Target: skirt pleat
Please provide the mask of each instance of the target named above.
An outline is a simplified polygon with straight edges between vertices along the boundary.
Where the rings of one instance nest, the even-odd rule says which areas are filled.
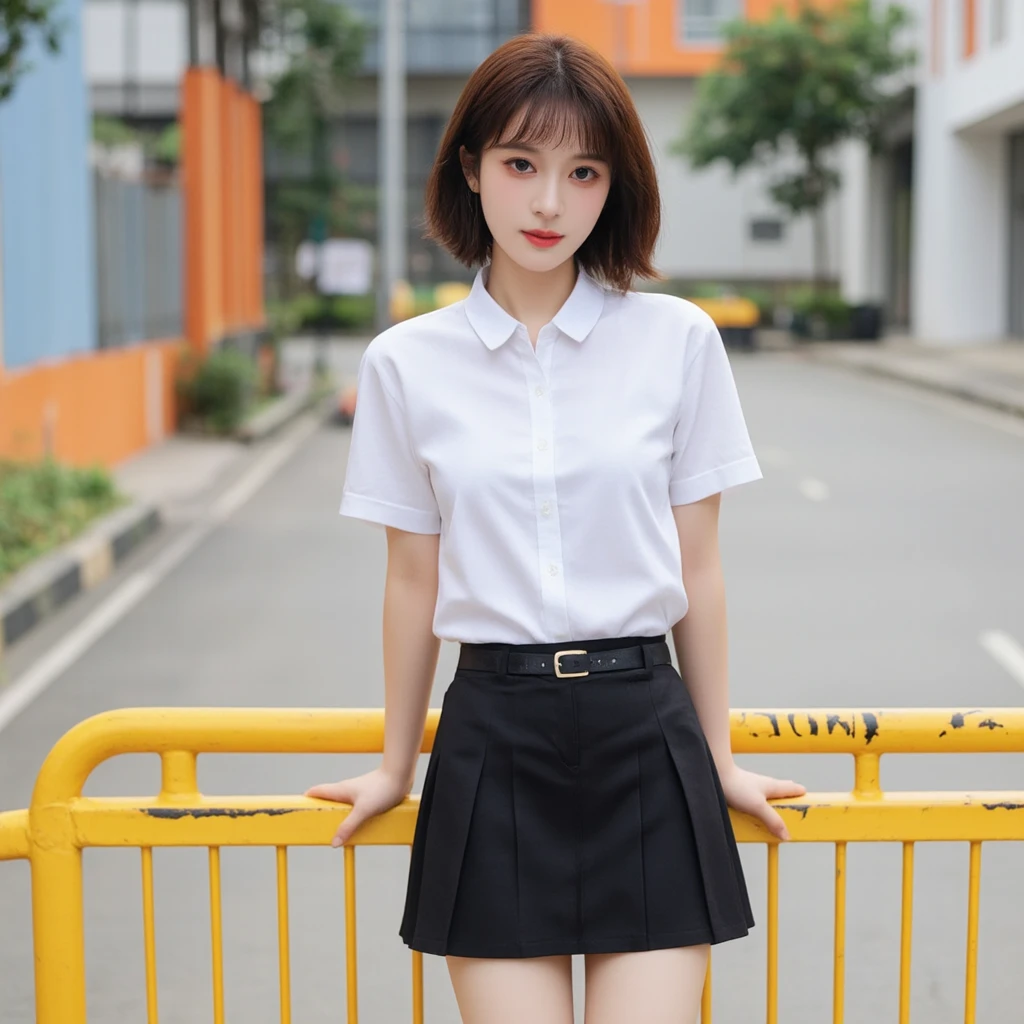
[[[520,957],[637,950],[719,942],[745,934],[754,923],[727,809],[711,755],[688,694],[674,667],[670,665],[595,675],[573,680],[459,671],[445,694],[440,722],[427,770],[415,832],[401,933],[407,945],[426,953],[484,957]]]

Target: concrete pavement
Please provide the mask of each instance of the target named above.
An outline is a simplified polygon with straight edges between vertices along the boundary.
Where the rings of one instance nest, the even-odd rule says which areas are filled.
[[[1024,547],[1019,521],[1024,495],[1020,423],[1007,417],[964,418],[953,401],[915,401],[918,393],[786,353],[735,355],[733,362],[765,480],[726,495],[721,538],[729,590],[732,706],[1020,706],[1024,689],[978,642],[993,628],[1024,641],[1024,595],[1018,582]],[[336,516],[349,434],[324,425],[251,498],[228,517],[0,735],[0,808],[25,806],[40,762],[57,738],[76,721],[103,709],[130,705],[381,706],[380,617],[385,547],[381,530]],[[89,851],[85,854],[90,1024],[145,1019],[138,851]],[[962,1021],[968,874],[966,844],[921,845],[917,853],[913,1019],[942,1024]],[[788,1024],[818,1024],[831,1017],[832,847],[794,846],[782,850],[780,1019]],[[161,1022],[181,1024],[210,1018],[208,883],[204,850],[159,850],[154,856]],[[900,848],[893,844],[850,848],[846,1020],[894,1020],[898,974]],[[336,851],[316,849],[291,852],[294,1020],[310,1023],[344,1018],[342,864]],[[274,851],[224,851],[225,970],[229,1020],[277,1021]],[[361,1020],[387,1023],[410,1020],[409,954],[397,936],[408,851],[364,848],[358,851]],[[983,859],[979,1020],[1014,1021],[1019,1001],[1014,972],[1024,953],[1024,879],[1016,849],[988,844]],[[208,793],[296,793],[316,781],[367,770],[377,757],[203,757],[199,782]],[[765,860],[763,847],[743,848],[758,925],[750,939],[715,951],[716,1020],[747,1023],[763,1019]],[[5,863],[0,874],[0,1018],[6,1024],[30,1024],[32,1007],[27,868]],[[1021,758],[917,756],[885,759],[882,784],[891,789],[1024,789]],[[816,791],[849,789],[853,766],[846,757],[746,758],[748,766],[799,779]],[[123,757],[106,765],[88,783],[87,794],[155,792],[159,773],[155,758]],[[426,957],[428,1024],[456,1024],[458,1017],[442,960]],[[455,650],[445,644],[431,704],[438,705],[453,670]],[[204,510],[183,500],[181,529]],[[31,667],[27,647],[16,668]]]
[[[952,347],[921,343],[912,339],[895,337],[879,343],[814,343],[798,347],[812,357],[860,371],[895,379],[1024,417],[1024,341]]]

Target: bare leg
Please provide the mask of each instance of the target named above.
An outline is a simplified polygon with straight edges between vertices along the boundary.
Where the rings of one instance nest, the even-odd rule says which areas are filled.
[[[696,1024],[707,965],[709,946],[703,945],[635,952],[585,955],[585,1024],[628,1024],[639,1021],[649,1024]]]
[[[447,956],[447,964],[463,1024],[573,1024],[571,957],[565,956],[490,959]]]

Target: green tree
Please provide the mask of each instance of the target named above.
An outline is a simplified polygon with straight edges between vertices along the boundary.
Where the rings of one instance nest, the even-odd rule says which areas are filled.
[[[277,37],[274,48],[284,62],[279,73],[270,78],[271,97],[264,105],[264,124],[268,143],[279,152],[300,157],[309,172],[281,184],[271,194],[268,215],[285,252],[292,252],[303,237],[323,238],[342,220],[349,205],[342,196],[342,177],[331,156],[332,127],[340,115],[347,86],[361,63],[365,38],[365,27],[337,0],[282,0],[276,11],[276,23],[270,31]]]
[[[52,53],[58,53],[63,26],[54,13],[54,0],[0,0],[0,103],[12,95],[17,79],[31,67],[24,59],[24,51],[32,34],[38,34],[45,48]]]
[[[914,62],[914,52],[902,45],[900,33],[910,17],[902,7],[873,5],[869,0],[852,0],[827,10],[804,0],[793,17],[778,9],[766,22],[736,21],[725,28],[727,44],[721,67],[701,80],[693,112],[683,137],[672,146],[698,169],[722,160],[737,172],[752,165],[769,163],[780,157],[794,159],[793,170],[778,172],[769,190],[774,201],[795,216],[807,213],[814,218],[815,285],[820,289],[824,277],[825,235],[823,205],[842,180],[831,162],[838,144],[849,139],[861,139],[877,150],[882,126],[897,104],[904,87],[897,74]]]

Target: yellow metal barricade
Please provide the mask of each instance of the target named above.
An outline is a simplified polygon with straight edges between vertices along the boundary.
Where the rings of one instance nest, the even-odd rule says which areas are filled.
[[[280,1020],[291,1021],[290,998],[287,851],[290,846],[328,845],[347,808],[302,797],[210,797],[199,793],[196,756],[206,753],[375,753],[383,748],[383,710],[257,709],[138,709],[97,715],[72,729],[56,744],[40,771],[29,810],[0,813],[0,860],[29,859],[32,871],[37,1024],[82,1024],[86,1023],[82,850],[91,847],[130,847],[141,849],[148,1020],[157,1022],[156,964],[152,850],[157,847],[201,846],[209,848],[214,1022],[224,1024],[223,956],[220,887],[220,848],[235,846],[276,847],[279,924]],[[850,793],[811,793],[795,801],[776,802],[794,841],[835,843],[834,1024],[842,1024],[844,1013],[846,855],[848,842],[900,842],[903,846],[903,886],[898,1020],[909,1021],[912,904],[915,842],[964,840],[970,844],[965,1022],[975,1021],[981,853],[985,841],[1024,840],[1024,792],[882,792],[879,781],[880,755],[890,753],[1024,752],[1024,709],[954,710],[887,709],[883,710],[733,711],[733,749],[738,753],[841,753],[854,758],[854,783]],[[418,805],[415,795],[391,811],[365,823],[344,851],[348,1022],[358,1024],[354,845],[411,844]],[[161,791],[151,799],[82,797],[86,778],[103,761],[125,753],[158,753],[162,764]],[[778,844],[756,821],[734,816],[738,841],[768,845],[766,1022],[778,1024]],[[423,1022],[422,954],[412,952],[413,1024]],[[422,751],[430,751],[440,711],[429,711]],[[711,1023],[710,967],[702,1009],[702,1024]]]

